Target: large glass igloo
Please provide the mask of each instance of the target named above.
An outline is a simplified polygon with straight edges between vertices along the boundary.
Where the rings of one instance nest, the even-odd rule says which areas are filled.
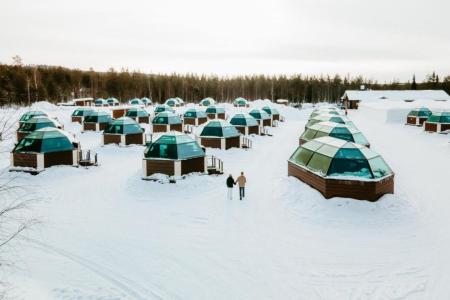
[[[376,200],[384,194],[394,192],[394,174],[390,168],[379,154],[362,145],[331,137],[321,137],[305,143],[298,147],[289,160],[288,172],[289,176],[294,176],[317,189],[327,198],[336,197],[347,197],[372,201]]]

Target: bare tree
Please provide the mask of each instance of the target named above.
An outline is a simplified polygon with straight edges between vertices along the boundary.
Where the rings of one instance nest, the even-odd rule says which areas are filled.
[[[15,173],[9,172],[9,167],[5,167],[0,170],[0,265],[1,271],[8,272],[6,269],[11,265],[11,256],[14,250],[13,246],[18,237],[22,235],[25,231],[38,222],[32,215],[31,205],[35,200],[34,193],[30,192],[30,187],[26,182],[21,173]],[[13,145],[14,131],[17,125],[18,117],[18,110],[11,109],[3,109],[0,119],[0,156],[8,155],[4,152],[10,152]],[[5,299],[7,292],[7,283],[0,279],[0,299]]]

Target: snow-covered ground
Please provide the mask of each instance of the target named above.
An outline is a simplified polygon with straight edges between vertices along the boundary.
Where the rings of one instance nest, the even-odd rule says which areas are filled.
[[[36,108],[43,108],[61,120],[67,130],[76,134],[83,148],[93,149],[99,153],[100,166],[91,168],[53,167],[36,176],[21,174],[39,199],[34,205],[34,212],[42,222],[15,246],[13,274],[7,278],[14,288],[11,293],[19,299],[227,299],[450,299],[450,151],[449,136],[426,133],[420,128],[406,126],[385,117],[393,107],[362,104],[358,111],[349,111],[349,116],[370,141],[373,149],[381,154],[396,173],[395,195],[385,195],[376,203],[338,198],[325,200],[320,193],[294,178],[287,178],[287,160],[296,148],[311,108],[300,110],[276,105],[287,120],[278,127],[270,129],[274,136],[252,137],[254,149],[206,150],[224,160],[225,176],[189,176],[173,185],[141,180],[141,162],[144,146],[100,146],[100,133],[80,133],[80,126],[69,122],[72,108],[61,108],[41,103]],[[233,201],[226,200],[225,182],[228,172],[236,176],[241,170],[246,173],[248,181],[247,198],[240,203],[236,189]],[[10,158],[7,153],[1,156],[0,165],[7,166]],[[239,110],[226,104],[228,114]],[[262,100],[252,106],[263,106]]]

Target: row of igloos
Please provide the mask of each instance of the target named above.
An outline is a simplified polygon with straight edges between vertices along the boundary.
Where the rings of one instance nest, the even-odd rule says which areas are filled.
[[[446,133],[450,130],[450,111],[432,111],[425,107],[422,107],[411,110],[407,115],[406,120],[406,125],[411,125],[421,127],[423,127],[425,131],[429,132]]]

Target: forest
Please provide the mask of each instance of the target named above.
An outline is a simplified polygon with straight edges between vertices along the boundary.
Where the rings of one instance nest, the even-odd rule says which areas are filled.
[[[137,97],[149,97],[155,102],[162,102],[171,97],[179,97],[189,102],[196,102],[206,97],[210,97],[224,101],[231,101],[238,97],[243,97],[251,100],[256,99],[287,99],[293,102],[315,102],[324,100],[337,101],[347,89],[359,89],[363,84],[366,88],[375,89],[442,89],[450,94],[450,76],[446,76],[442,80],[433,72],[428,75],[425,81],[417,83],[413,74],[410,82],[402,83],[395,81],[387,83],[381,83],[358,76],[325,75],[315,76],[298,74],[289,76],[281,75],[248,75],[229,77],[224,76],[188,74],[147,74],[124,69],[117,71],[112,68],[105,72],[98,72],[92,69],[88,70],[71,69],[59,66],[31,65],[22,65],[20,58],[16,57],[13,64],[0,64],[0,106],[17,104],[25,105],[44,100],[55,103],[67,101],[73,98],[86,97],[101,98],[115,97],[122,101]]]

